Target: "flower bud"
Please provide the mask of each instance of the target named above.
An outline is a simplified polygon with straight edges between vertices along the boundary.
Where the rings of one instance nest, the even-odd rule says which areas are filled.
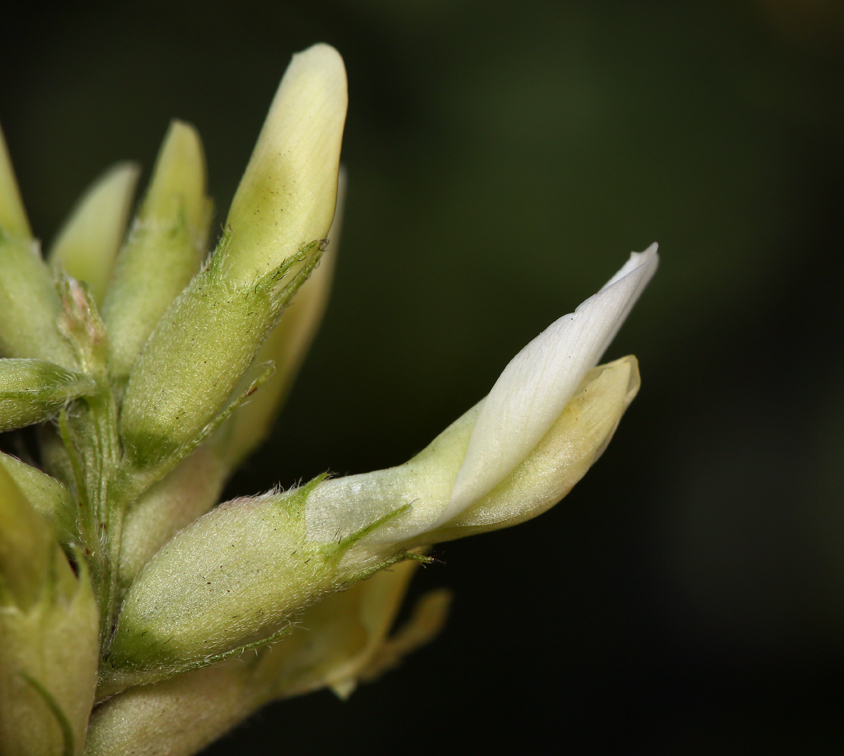
[[[254,151],[231,205],[226,225],[232,230],[231,244],[223,251],[227,275],[234,282],[250,282],[276,268],[303,245],[326,237],[335,212],[340,151],[347,104],[346,74],[342,59],[335,49],[325,44],[317,44],[294,56],[283,78],[266,119]]]
[[[212,206],[206,194],[206,174],[204,156],[199,135],[192,126],[175,120],[167,132],[145,197],[126,243],[118,256],[103,304],[103,318],[110,333],[109,364],[112,376],[119,381],[125,381],[137,356],[161,316],[200,268],[205,253]]]
[[[0,467],[0,606],[17,606],[27,611],[39,600],[49,579],[53,561],[54,543],[48,526],[31,506],[4,467]]]
[[[335,210],[340,148],[347,101],[345,71],[340,55],[328,45],[317,45],[294,57],[283,79],[231,207],[224,236],[207,267],[196,276],[160,320],[132,369],[123,405],[121,432],[129,461],[138,470],[150,470],[182,457],[216,427],[220,413],[286,306],[318,263]]]
[[[38,244],[32,238],[3,135],[0,129],[0,356],[44,359],[69,367],[75,366],[73,352],[57,330],[56,323],[61,309],[50,271],[41,258]]]
[[[34,359],[0,359],[0,432],[11,430],[46,421],[57,414],[60,409],[72,401],[94,390],[94,383],[90,378],[47,361]]]
[[[3,133],[0,127],[0,230],[5,231],[9,235],[26,239],[31,238],[31,231],[20,194]]]
[[[57,323],[61,313],[61,304],[54,285],[52,273],[41,258],[38,243],[29,239],[14,237],[0,227],[0,355],[6,357],[33,358],[46,360],[71,368],[76,366],[75,356],[70,346],[58,330]]]
[[[87,284],[95,301],[100,305],[104,297],[114,261],[124,237],[135,188],[140,170],[135,163],[121,163],[110,168],[85,193],[59,233],[48,254],[48,259],[53,267],[63,270],[72,277]]]

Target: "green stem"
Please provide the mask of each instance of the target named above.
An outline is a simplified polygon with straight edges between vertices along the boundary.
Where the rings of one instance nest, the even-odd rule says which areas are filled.
[[[96,518],[98,533],[98,549],[104,569],[100,576],[101,584],[97,587],[101,620],[100,641],[101,649],[105,647],[111,635],[117,595],[117,567],[119,560],[123,518],[127,501],[120,495],[122,487],[114,485],[121,457],[118,429],[118,414],[115,398],[107,379],[104,375],[98,381],[100,389],[89,402],[89,415],[92,433],[87,470],[88,477],[87,484],[91,508]]]
[[[71,463],[77,494],[80,518],[79,530],[90,565],[100,617],[100,645],[105,650],[111,634],[117,596],[117,567],[119,559],[123,517],[127,503],[127,490],[117,481],[121,455],[117,421],[118,415],[115,397],[106,377],[100,374],[96,379],[97,389],[87,400],[77,416],[72,418],[64,411],[60,418],[60,433]]]

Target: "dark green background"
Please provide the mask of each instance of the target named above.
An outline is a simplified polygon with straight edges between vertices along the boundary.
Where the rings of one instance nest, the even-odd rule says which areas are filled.
[[[633,251],[659,240],[662,268],[607,355],[636,353],[642,363],[643,387],[604,458],[564,503],[537,520],[512,530],[442,546],[414,590],[448,585],[457,597],[449,627],[435,643],[343,705],[326,692],[270,708],[208,753],[359,754],[485,752],[497,744],[515,752],[628,753],[817,753],[838,750],[844,736],[844,390],[842,259],[844,11],[834,0],[762,0],[727,3],[394,0],[196,3],[151,2],[5,6],[0,63],[0,115],[34,227],[48,241],[83,188],[113,161],[135,157],[149,169],[171,116],[193,121],[204,137],[219,226],[289,56],[316,41],[332,42],[347,60],[351,102],[343,158],[350,176],[345,228],[333,299],[320,335],[274,438],[234,481],[230,493],[249,493],[325,471],[360,472],[402,462],[487,392],[505,363],[536,333],[596,290]]]

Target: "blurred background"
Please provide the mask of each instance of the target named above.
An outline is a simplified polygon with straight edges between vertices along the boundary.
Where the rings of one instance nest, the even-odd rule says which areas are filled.
[[[841,314],[844,174],[844,4],[833,0],[741,0],[709,3],[506,0],[325,0],[222,3],[148,2],[4,5],[4,42],[0,49],[0,116],[33,226],[46,243],[85,187],[112,162],[132,158],[150,168],[171,116],[194,122],[204,139],[219,227],[290,54],[320,40],[336,45],[345,58],[351,88],[345,151],[349,188],[341,255],[327,317],[273,439],[232,482],[228,495],[251,493],[325,472],[357,473],[402,463],[487,392],[506,362],[539,331],[597,290],[633,251],[659,241],[663,266],[606,356],[638,355],[644,384],[607,453],[564,502],[540,518],[514,529],[440,546],[412,592],[447,586],[456,598],[444,634],[377,683],[364,686],[343,704],[327,691],[271,707],[207,751],[213,756],[237,753],[385,754],[412,750],[485,752],[492,744],[526,753],[840,753],[844,729],[844,324]]]

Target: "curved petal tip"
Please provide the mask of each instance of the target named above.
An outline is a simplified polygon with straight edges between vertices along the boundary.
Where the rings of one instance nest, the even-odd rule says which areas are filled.
[[[549,430],[571,399],[587,372],[596,365],[658,267],[657,245],[653,244],[644,252],[632,254],[623,267],[594,295],[582,303],[574,312],[563,316],[534,339],[507,365],[486,399],[472,433],[466,455],[459,472],[448,504],[437,523],[445,523],[490,491],[512,472]]]

